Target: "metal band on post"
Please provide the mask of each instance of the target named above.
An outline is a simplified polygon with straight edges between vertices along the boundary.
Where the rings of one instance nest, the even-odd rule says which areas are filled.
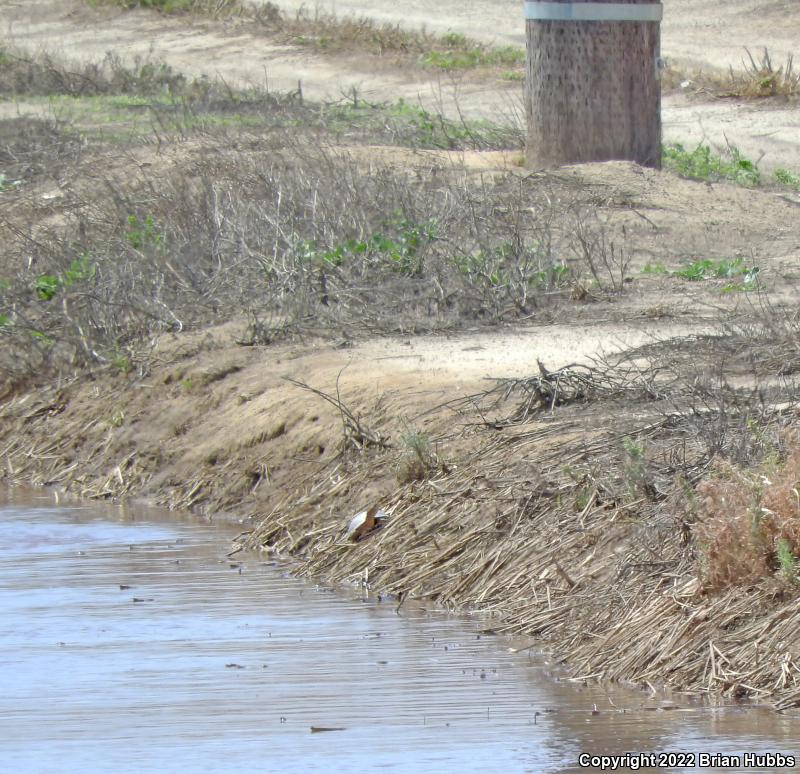
[[[661,3],[637,4],[596,2],[588,3],[568,3],[543,2],[536,0],[525,0],[525,19],[535,21],[602,21],[617,22],[624,21],[647,22],[660,22],[663,17],[663,7]]]

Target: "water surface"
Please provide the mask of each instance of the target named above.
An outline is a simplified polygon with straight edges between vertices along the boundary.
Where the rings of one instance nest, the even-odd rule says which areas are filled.
[[[717,707],[558,680],[544,657],[508,651],[508,641],[480,634],[487,621],[397,604],[355,589],[328,589],[290,577],[282,566],[261,556],[225,557],[231,531],[162,512],[61,505],[45,499],[0,506],[0,757],[3,772],[258,772],[263,771],[518,772],[579,771],[578,755],[670,751],[733,754],[776,752],[800,756],[800,721],[742,707]]]

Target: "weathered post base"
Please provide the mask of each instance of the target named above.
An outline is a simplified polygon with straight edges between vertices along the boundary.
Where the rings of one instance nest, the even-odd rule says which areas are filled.
[[[660,167],[661,153],[660,80],[660,21],[596,20],[607,16],[660,17],[661,5],[647,0],[627,0],[623,3],[606,3],[593,0],[558,0],[554,2],[526,2],[527,58],[526,107],[528,127],[526,161],[529,168],[546,168],[568,163],[613,160],[631,160],[650,167]],[[626,10],[625,6],[649,6],[643,9]]]

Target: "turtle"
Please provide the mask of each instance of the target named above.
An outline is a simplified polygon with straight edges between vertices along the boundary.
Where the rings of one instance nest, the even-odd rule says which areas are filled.
[[[372,507],[355,515],[349,522],[346,529],[347,538],[351,541],[357,542],[371,532],[382,526],[384,522],[387,518],[387,514],[376,506]]]

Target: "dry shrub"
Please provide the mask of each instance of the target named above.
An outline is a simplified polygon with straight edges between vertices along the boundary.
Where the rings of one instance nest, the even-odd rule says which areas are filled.
[[[219,149],[163,164],[156,174],[146,167],[129,176],[107,179],[97,192],[76,189],[71,218],[29,233],[10,229],[5,258],[7,283],[0,291],[0,311],[8,321],[3,333],[15,357],[0,370],[48,371],[47,362],[67,362],[70,367],[111,363],[118,353],[167,331],[187,330],[247,315],[257,324],[251,342],[271,340],[277,331],[302,333],[345,330],[408,333],[511,320],[568,299],[570,276],[586,274],[558,224],[569,204],[547,195],[548,181],[521,182],[513,176],[475,182],[458,172],[446,180],[411,179],[389,166],[365,168],[345,154],[275,134],[254,151],[249,148]],[[30,363],[23,355],[32,339],[47,351]]]
[[[757,527],[757,496],[753,484],[737,469],[728,463],[719,463],[717,470],[717,476],[698,485],[697,490],[700,520],[695,524],[694,534],[701,551],[700,575],[706,589],[717,591],[731,586],[753,584],[770,573],[769,551]]]
[[[415,431],[410,431],[402,436],[403,443],[407,448],[406,453],[401,460],[398,468],[397,479],[400,484],[406,484],[427,479],[440,465],[437,455],[432,449],[430,439],[426,434]]]
[[[773,65],[768,49],[765,48],[760,58],[756,59],[751,52],[747,50],[748,61],[744,63],[744,69],[743,73],[737,73],[731,68],[729,76],[732,90],[736,96],[745,97],[796,97],[800,92],[800,72],[796,72],[794,68],[793,55],[789,55],[785,64],[777,67]]]
[[[728,71],[714,70],[697,70],[690,72],[679,67],[667,66],[662,78],[662,88],[668,91],[679,89],[695,92],[711,93],[720,97],[747,99],[773,98],[796,99],[800,94],[800,73],[795,68],[792,54],[789,54],[785,63],[776,67],[774,63],[766,47],[759,58],[746,49],[747,60],[743,61],[741,70],[730,67]]]
[[[715,477],[697,486],[699,520],[694,527],[694,535],[700,548],[700,576],[706,590],[718,591],[734,586],[748,586],[773,576],[781,564],[778,547],[781,541],[785,541],[794,558],[800,555],[800,439],[796,433],[784,432],[781,439],[789,449],[784,461],[772,472],[766,463],[758,474],[749,474],[727,462],[718,464]]]
[[[762,518],[760,528],[771,546],[776,546],[781,539],[787,541],[794,557],[800,556],[800,438],[795,434],[792,439],[793,448],[782,468],[773,475],[768,477],[761,500]]]
[[[80,158],[83,149],[81,139],[56,120],[20,116],[0,121],[0,169],[7,186],[17,185],[24,180],[28,180],[42,174],[52,174],[64,164],[73,162]],[[6,186],[0,185],[0,190]]]
[[[125,64],[117,54],[109,52],[102,60],[86,63],[60,61],[46,53],[30,53],[15,48],[6,41],[0,40],[0,95],[35,95],[48,96],[60,94],[76,97],[115,94],[157,95],[170,94],[181,94],[191,86],[191,82],[164,63],[155,61],[147,57],[135,57],[130,64]]]

